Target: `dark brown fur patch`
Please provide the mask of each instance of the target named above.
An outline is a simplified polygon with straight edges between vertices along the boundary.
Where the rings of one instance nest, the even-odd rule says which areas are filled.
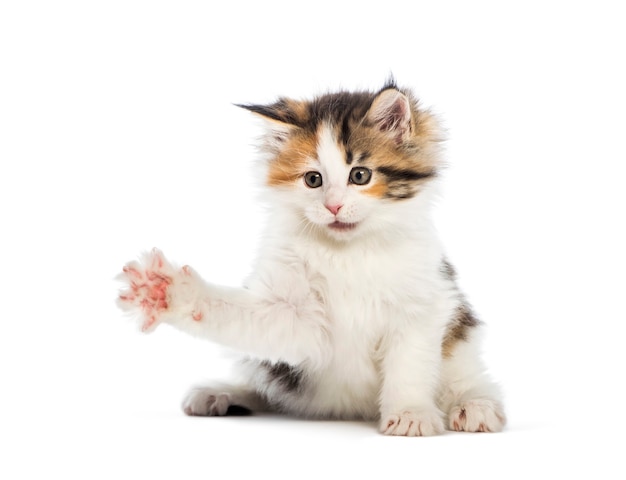
[[[268,361],[263,361],[261,364],[267,371],[270,381],[275,381],[289,392],[297,391],[300,387],[302,382],[302,372],[296,368],[284,362],[272,363]]]
[[[412,181],[419,180],[432,177],[435,173],[432,171],[421,172],[419,171],[409,169],[395,168],[387,166],[383,166],[376,169],[381,173],[387,177],[389,181]]]
[[[448,279],[452,281],[456,281],[456,271],[452,264],[446,259],[444,258],[442,261],[441,270],[442,274]]]
[[[469,305],[465,301],[458,306],[454,317],[448,326],[442,343],[442,353],[444,357],[451,357],[455,346],[461,341],[467,341],[469,338],[469,333],[473,328],[478,326],[480,322],[475,315]]]

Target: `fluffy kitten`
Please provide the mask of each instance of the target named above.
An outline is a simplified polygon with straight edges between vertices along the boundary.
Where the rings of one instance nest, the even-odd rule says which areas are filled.
[[[459,431],[500,431],[506,420],[498,390],[487,376],[479,355],[479,323],[456,286],[454,270],[446,259],[430,215],[439,164],[438,145],[442,137],[431,113],[419,108],[412,94],[390,82],[381,91],[327,94],[306,102],[283,98],[270,105],[242,105],[267,121],[267,132],[262,146],[271,216],[253,276],[239,289],[226,288],[205,281],[189,267],[175,268],[156,250],[125,266],[121,277],[125,284],[118,305],[140,317],[145,333],[165,322],[191,334],[228,346],[246,354],[239,380],[230,385],[218,384],[191,389],[182,406],[187,415],[222,415],[249,410],[278,411],[305,417],[378,420],[382,434],[412,436],[440,434],[446,427]]]

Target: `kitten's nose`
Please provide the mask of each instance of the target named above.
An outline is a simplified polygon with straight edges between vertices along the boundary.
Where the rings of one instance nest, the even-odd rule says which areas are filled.
[[[342,207],[344,205],[325,205],[325,206],[333,215],[337,215],[337,214]]]

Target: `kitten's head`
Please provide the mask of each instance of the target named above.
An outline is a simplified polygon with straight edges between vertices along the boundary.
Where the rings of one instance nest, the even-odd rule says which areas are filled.
[[[261,149],[268,156],[267,185],[287,195],[284,205],[297,214],[304,229],[338,241],[344,241],[363,234],[391,230],[401,222],[406,221],[407,205],[422,192],[437,174],[438,164],[437,145],[441,139],[437,123],[429,112],[419,109],[417,102],[409,91],[397,88],[394,82],[390,82],[378,92],[343,92],[323,95],[310,101],[300,101],[282,98],[270,105],[239,105],[265,118],[269,127]]]

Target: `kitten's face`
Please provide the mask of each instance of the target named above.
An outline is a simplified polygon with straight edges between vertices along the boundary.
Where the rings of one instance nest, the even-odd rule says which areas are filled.
[[[269,106],[244,106],[269,120],[271,126],[263,149],[269,154],[267,184],[286,194],[290,209],[295,209],[301,218],[303,231],[320,232],[336,241],[346,241],[356,236],[393,228],[407,212],[398,206],[416,196],[429,180],[436,175],[437,162],[436,147],[439,137],[434,119],[426,112],[420,111],[409,93],[400,91],[394,86],[388,86],[377,94],[362,92],[324,95],[310,102],[301,102],[283,99]]]

